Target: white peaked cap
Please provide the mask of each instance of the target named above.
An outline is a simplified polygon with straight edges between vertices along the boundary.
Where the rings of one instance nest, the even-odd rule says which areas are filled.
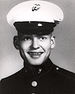
[[[11,9],[7,15],[7,21],[12,27],[15,22],[31,21],[39,21],[46,22],[50,22],[54,23],[54,21],[59,21],[59,22],[63,20],[64,17],[63,12],[60,7],[53,3],[46,1],[36,0],[32,0],[34,1],[26,1],[19,4],[15,6]]]

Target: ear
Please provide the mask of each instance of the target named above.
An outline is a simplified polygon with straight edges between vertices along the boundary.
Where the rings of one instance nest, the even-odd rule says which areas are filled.
[[[51,36],[51,48],[53,49],[55,46],[55,36]]]
[[[20,46],[19,43],[20,45],[19,41],[18,36],[14,36],[13,41],[14,47],[17,49],[19,49]]]

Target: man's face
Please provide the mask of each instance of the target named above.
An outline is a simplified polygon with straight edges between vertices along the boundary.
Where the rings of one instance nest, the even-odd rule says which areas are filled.
[[[53,37],[49,34],[50,35],[23,35],[21,41],[20,40],[21,53],[24,53],[22,55],[24,56],[22,56],[25,60],[26,58],[28,62],[32,65],[40,65],[49,57],[51,52],[51,48],[55,47],[52,45],[54,45],[54,41]]]

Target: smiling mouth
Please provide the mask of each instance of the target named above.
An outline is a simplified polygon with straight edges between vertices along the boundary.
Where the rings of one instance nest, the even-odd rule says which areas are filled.
[[[36,59],[40,57],[43,53],[44,52],[28,52],[28,53],[32,58]]]

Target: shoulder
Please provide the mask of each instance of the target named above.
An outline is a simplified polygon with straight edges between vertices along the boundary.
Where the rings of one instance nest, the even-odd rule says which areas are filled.
[[[17,79],[21,78],[23,74],[24,68],[22,68],[22,69],[12,75],[9,76],[5,78],[1,79],[0,83],[1,83],[12,82],[10,81],[14,82],[12,81],[17,81]]]
[[[73,79],[75,82],[75,73],[74,73],[70,71],[60,67],[56,65],[53,65],[53,70],[58,74],[64,77],[69,79]]]

